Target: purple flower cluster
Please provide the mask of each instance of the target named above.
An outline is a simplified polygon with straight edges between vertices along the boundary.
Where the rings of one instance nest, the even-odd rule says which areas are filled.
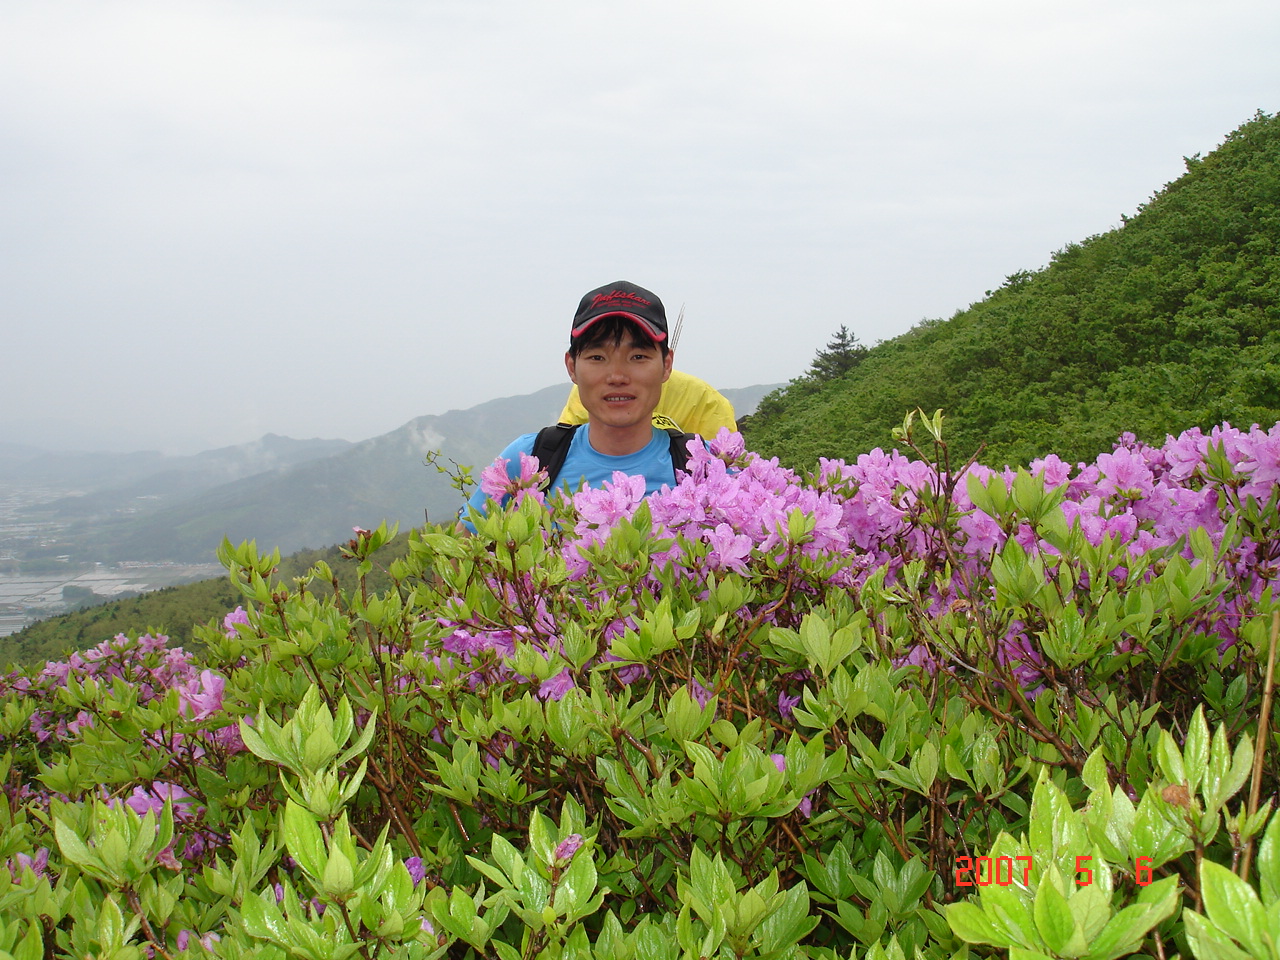
[[[967,474],[947,478],[930,464],[876,448],[852,463],[822,459],[815,483],[744,450],[740,436],[723,431],[708,450],[691,443],[688,477],[648,498],[652,517],[663,534],[681,534],[686,544],[702,543],[704,552],[677,545],[653,560],[671,563],[678,576],[704,580],[708,572],[743,570],[789,549],[811,559],[830,559],[828,586],[857,588],[875,571],[883,569],[890,584],[903,566],[919,557],[943,562],[936,528],[922,520],[921,504],[950,486],[958,528],[950,544],[976,583],[988,577],[991,558],[1012,535],[1029,553],[1051,556],[1058,552],[1024,521],[1010,532],[999,519],[976,508],[967,493]],[[1188,533],[1201,527],[1218,546],[1229,519],[1247,505],[1264,505],[1280,491],[1280,426],[1265,430],[1256,425],[1246,432],[1224,424],[1208,433],[1192,429],[1158,447],[1139,443],[1129,434],[1091,464],[1069,465],[1054,455],[1037,460],[1029,468],[1050,489],[1065,488],[1062,509],[1068,524],[1077,523],[1087,542],[1098,546],[1109,536],[1133,557],[1174,549],[1192,560]],[[592,575],[588,548],[606,539],[613,525],[632,515],[643,493],[633,478],[617,477],[603,488],[582,490],[573,497],[579,521],[564,553],[573,578],[590,581]],[[1252,600],[1277,581],[1280,549],[1274,538],[1246,539],[1225,563]],[[1036,683],[1042,662],[1020,623],[1013,623],[1001,654],[1025,685]],[[1241,597],[1224,599],[1214,626],[1224,643],[1234,642]],[[967,470],[985,483],[998,474],[1011,488],[1018,471],[974,465]],[[788,521],[798,510],[811,526],[801,545],[789,543]],[[963,576],[948,593],[936,592],[934,613],[966,600],[962,593]],[[794,702],[783,695],[778,710],[787,715]],[[1215,460],[1228,465],[1226,477]]]
[[[1050,568],[1058,550],[1038,528],[1009,514],[989,515],[970,500],[966,474],[947,477],[930,464],[876,449],[850,463],[824,460],[809,479],[744,450],[741,436],[724,432],[709,445],[691,444],[688,475],[647,499],[653,534],[662,544],[626,590],[612,593],[634,601],[603,627],[603,659],[618,659],[609,649],[673,580],[704,597],[708,580],[734,573],[776,584],[785,571],[790,599],[831,590],[856,590],[880,571],[889,585],[914,560],[955,572],[949,582],[929,580],[927,601],[935,614],[986,601],[993,557],[1012,540]],[[1280,426],[1243,431],[1224,425],[1207,432],[1191,430],[1156,447],[1126,437],[1092,463],[1069,465],[1053,455],[1033,462],[1029,471],[1062,496],[1062,513],[1090,544],[1118,544],[1120,557],[1193,560],[1191,531],[1203,529],[1233,583],[1196,627],[1224,644],[1234,642],[1242,615],[1280,576],[1280,544],[1273,511],[1280,492]],[[171,760],[152,780],[104,788],[103,798],[142,813],[169,805],[179,829],[178,853],[166,851],[168,866],[199,859],[222,840],[203,825],[205,810],[191,771],[245,749],[225,699],[228,680],[161,636],[120,636],[33,673],[0,676],[0,695],[15,693],[35,708],[27,728],[0,745],[40,755],[109,736],[117,718],[97,707],[102,698],[78,691],[128,686],[128,698],[147,708],[168,697],[168,723],[136,734],[146,746]],[[529,644],[549,660],[560,650],[566,618],[601,608],[606,594],[597,563],[616,527],[634,516],[645,495],[642,479],[617,475],[610,484],[574,493],[560,529],[547,535],[566,561],[569,603],[538,584],[536,571],[492,577],[487,586],[518,617],[507,623],[451,613],[464,605],[448,602],[432,612],[442,638],[427,654],[466,667],[463,682],[474,689],[508,681],[525,684],[542,700],[560,700],[585,679],[566,667],[540,681],[516,675],[510,663],[518,644]],[[1008,624],[998,656],[1024,688],[1033,690],[1045,668],[1032,627],[1016,619]],[[518,478],[508,479],[504,465],[485,470],[482,481],[489,493],[542,500],[534,463],[525,459]],[[788,674],[768,695],[781,723],[791,722],[807,672]],[[521,748],[508,734],[499,732],[485,746],[484,760],[496,767]],[[710,703],[717,676],[680,676],[698,705]],[[259,617],[238,608],[223,619],[222,629],[231,637],[252,630]],[[899,661],[934,670],[946,666],[935,650],[898,650]],[[37,783],[4,786],[12,802],[50,805]],[[9,860],[11,875],[47,869],[47,849]],[[779,602],[740,613],[787,626],[789,606]],[[950,526],[943,534],[929,510],[943,491],[951,491]],[[973,465],[967,472],[987,484],[998,475],[1012,488],[1018,472]],[[412,696],[418,681],[409,668],[392,678],[399,693]],[[646,668],[632,665],[611,674],[623,684],[639,680]],[[1160,565],[1130,564],[1153,577]],[[418,883],[423,865],[407,864]],[[1233,523],[1243,536],[1226,542]]]
[[[20,852],[16,853],[7,863],[13,883],[19,883],[24,873],[29,870],[37,877],[46,877],[50,850],[46,847],[42,847],[31,855]]]
[[[223,627],[224,631],[228,637],[233,637],[237,635],[237,626],[240,625],[250,626],[250,620],[248,614],[242,606],[237,606],[235,610],[227,614],[223,620]]]
[[[210,932],[199,936],[192,931],[183,928],[176,937],[176,946],[179,951],[188,950],[193,943],[198,943],[204,950],[213,953],[215,944],[221,940],[221,936],[215,932]]]
[[[182,730],[170,724],[135,734],[147,748],[171,759],[168,768],[174,776],[213,751],[222,758],[245,750],[238,724],[223,711],[224,676],[201,666],[181,647],[169,647],[167,636],[146,634],[135,639],[122,633],[83,653],[74,653],[64,661],[50,662],[31,678],[16,671],[0,679],[0,695],[15,692],[36,705],[27,727],[38,747],[62,753],[93,730],[105,735],[115,718],[97,712],[97,699],[86,695],[87,709],[65,695],[70,684],[81,690],[93,685],[107,694],[123,683],[140,707],[153,706],[176,690],[179,715],[189,721]],[[185,788],[164,778],[141,785],[134,785],[131,793],[118,796],[102,785],[100,795],[110,806],[126,805],[141,816],[150,811],[159,815],[168,801],[180,832],[181,858],[195,862],[223,841],[221,836],[203,827],[204,809]],[[36,783],[24,783],[19,788],[4,787],[14,802],[30,802],[47,809],[53,796]],[[172,869],[181,869],[172,844],[161,856],[161,862]],[[243,608],[228,615],[223,627],[248,621]],[[42,870],[48,854],[35,863]],[[9,746],[0,735],[0,749]]]
[[[736,472],[695,446],[691,451],[691,474],[672,490],[651,497],[653,516],[670,530],[698,537],[712,546],[710,561],[723,568],[739,563],[744,557],[736,537],[746,536],[762,554],[776,549],[790,511],[798,508],[817,522],[805,549],[806,554],[853,552],[864,574],[887,564],[894,569],[932,549],[927,532],[914,520],[920,496],[947,482],[931,465],[877,449],[858,457],[854,464],[822,459],[817,484],[808,487],[792,472],[748,454],[746,467]],[[1265,504],[1280,484],[1280,423],[1266,431],[1256,425],[1246,432],[1224,425],[1206,434],[1194,428],[1156,448],[1123,436],[1113,452],[1101,454],[1093,464],[1077,464],[1074,469],[1054,455],[1034,461],[1029,469],[1051,488],[1067,486],[1063,510],[1069,522],[1078,520],[1087,539],[1097,545],[1108,534],[1126,544],[1133,555],[1175,545],[1196,527],[1204,527],[1216,541],[1225,527],[1223,508],[1250,500]],[[966,555],[983,561],[1007,539],[997,519],[973,508],[962,474],[955,486],[955,506],[961,513],[959,546]],[[1220,450],[1235,472],[1230,484],[1214,478],[1208,462],[1214,449]],[[998,472],[977,464],[969,470],[985,482],[998,473],[1011,485],[1017,474],[1011,467]],[[577,495],[580,512],[605,495],[589,490]],[[1043,547],[1025,525],[1015,534],[1032,548]],[[721,451],[731,459],[742,454],[722,435]]]
[[[932,613],[970,602],[963,585],[989,580],[991,558],[1012,536],[1030,555],[1054,556],[1058,551],[1025,521],[1008,530],[1003,518],[979,510],[968,496],[969,473],[986,484],[998,475],[1012,488],[1018,471],[974,465],[954,478],[941,473],[931,464],[877,448],[850,463],[824,459],[812,481],[745,450],[741,435],[724,430],[709,446],[691,442],[687,477],[647,498],[657,534],[678,537],[670,548],[652,556],[655,566],[667,564],[676,577],[697,583],[725,571],[745,573],[770,558],[777,564],[795,555],[821,562],[827,587],[855,589],[880,569],[891,585],[898,571],[917,558],[940,564],[957,556],[965,568],[947,590],[934,587]],[[1229,517],[1245,504],[1264,504],[1280,490],[1280,425],[1243,431],[1225,424],[1206,433],[1194,428],[1156,448],[1126,436],[1093,463],[1070,465],[1053,455],[1033,461],[1029,470],[1050,489],[1063,491],[1062,514],[1095,546],[1109,537],[1132,557],[1176,550],[1192,560],[1188,533],[1200,527],[1219,545]],[[563,554],[570,576],[589,592],[595,577],[593,554],[619,523],[632,517],[644,496],[643,479],[616,474],[611,482],[573,494],[574,528],[564,540]],[[443,648],[468,660],[487,650],[495,654],[474,683],[513,678],[500,659],[511,654],[515,639],[537,639],[547,652],[558,647],[558,628],[539,597],[536,629],[441,621],[456,629]],[[1225,561],[1248,598],[1257,599],[1280,570],[1280,548],[1273,539],[1249,539]],[[1037,684],[1043,662],[1023,623],[1010,624],[999,656],[1028,689]],[[525,457],[519,478],[509,478],[502,462],[483,473],[482,489],[495,496],[537,496],[535,462]],[[951,490],[955,527],[945,556],[935,527],[921,507],[944,490]],[[1224,643],[1234,642],[1241,597],[1225,598],[1214,625]],[[542,683],[539,696],[559,698],[575,684],[567,672]],[[906,650],[899,661],[936,669],[938,661],[928,650]],[[797,699],[784,692],[778,696],[779,715],[788,719]],[[610,640],[635,623],[627,617],[610,625],[605,637]],[[798,513],[805,521],[803,538],[793,543],[791,521]],[[653,574],[645,585],[655,597],[661,586]]]
[[[15,690],[39,704],[30,721],[30,729],[39,743],[48,740],[75,741],[84,729],[95,726],[93,714],[81,708],[70,712],[58,690],[71,684],[82,685],[91,682],[107,688],[119,680],[133,688],[139,704],[145,706],[165,697],[170,690],[178,690],[180,714],[197,722],[217,717],[221,713],[226,679],[212,670],[202,668],[182,647],[169,648],[167,636],[147,634],[134,639],[122,633],[83,653],[74,653],[65,661],[48,663],[34,680],[17,671],[0,680],[0,695]],[[201,731],[192,739],[180,733],[169,736],[158,731],[143,735],[155,746],[178,750],[188,756],[199,756],[211,742],[231,753],[244,749],[236,724],[230,722]],[[230,622],[245,622],[242,607],[225,619]]]
[[[516,508],[526,499],[531,497],[540,503],[545,503],[545,496],[539,487],[546,479],[546,472],[538,469],[538,460],[530,455],[520,452],[520,470],[517,478],[511,478],[507,471],[509,461],[505,458],[498,458],[481,472],[480,489],[486,494],[501,503],[504,497],[511,497],[511,505]]]

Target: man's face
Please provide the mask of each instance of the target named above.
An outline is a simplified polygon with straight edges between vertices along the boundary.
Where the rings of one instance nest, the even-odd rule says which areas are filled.
[[[665,359],[657,346],[642,346],[625,335],[619,343],[608,342],[585,348],[575,358],[566,352],[565,363],[571,380],[578,386],[580,397],[592,423],[610,428],[625,429],[648,424],[661,396],[662,385],[670,376],[673,354],[668,352]]]

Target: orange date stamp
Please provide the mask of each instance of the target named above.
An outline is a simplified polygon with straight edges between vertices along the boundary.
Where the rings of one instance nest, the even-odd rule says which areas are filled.
[[[1004,886],[1013,885],[1016,872],[1022,874],[1021,886],[1028,886],[1033,869],[1033,857],[1024,855],[1015,857],[977,857],[961,856],[956,858],[955,883],[957,887],[987,886],[993,884]],[[1153,879],[1152,857],[1140,856],[1135,860],[1133,877],[1136,884],[1140,886],[1150,885]],[[1093,856],[1076,856],[1075,865],[1076,886],[1087,886],[1093,884],[1093,870],[1089,865]]]

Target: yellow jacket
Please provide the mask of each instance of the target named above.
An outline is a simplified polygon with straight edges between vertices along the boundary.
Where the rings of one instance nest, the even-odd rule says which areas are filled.
[[[654,424],[663,429],[674,427],[685,432],[698,434],[707,439],[713,438],[722,426],[736,432],[736,421],[732,405],[725,397],[704,381],[692,375],[673,369],[669,378],[663,385],[662,394],[653,415]],[[588,422],[588,413],[579,400],[578,387],[574,385],[559,419],[563,423],[578,424]]]

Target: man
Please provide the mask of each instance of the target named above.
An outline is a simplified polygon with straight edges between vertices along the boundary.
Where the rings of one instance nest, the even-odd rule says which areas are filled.
[[[564,363],[588,416],[585,424],[572,433],[563,463],[553,483],[574,490],[582,483],[599,487],[617,471],[646,478],[646,496],[675,481],[671,435],[653,424],[652,418],[672,369],[673,353],[669,348],[666,312],[660,299],[652,292],[623,280],[590,291],[582,298],[572,322],[570,346]],[[530,433],[517,438],[499,455],[508,461],[508,475],[514,478],[520,474],[520,453],[533,454],[538,434]],[[477,489],[468,505],[483,513],[487,496]]]

